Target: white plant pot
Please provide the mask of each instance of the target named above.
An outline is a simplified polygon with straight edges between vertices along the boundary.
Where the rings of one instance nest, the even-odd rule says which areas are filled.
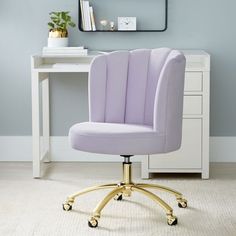
[[[69,42],[68,41],[68,37],[66,38],[48,38],[48,47],[68,47]]]

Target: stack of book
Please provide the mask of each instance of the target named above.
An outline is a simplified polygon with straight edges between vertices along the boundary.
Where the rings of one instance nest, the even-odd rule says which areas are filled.
[[[82,23],[82,27],[84,31],[96,31],[96,28],[94,14],[93,8],[94,7],[90,6],[89,1],[81,0],[80,3],[81,13]]]
[[[88,52],[88,50],[83,47],[44,47],[43,50],[42,55],[46,57],[52,57],[56,56],[60,57],[67,56],[87,56]]]

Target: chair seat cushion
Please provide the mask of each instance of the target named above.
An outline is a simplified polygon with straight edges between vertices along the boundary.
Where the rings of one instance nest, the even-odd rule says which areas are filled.
[[[163,152],[165,143],[165,136],[160,135],[149,126],[128,124],[111,123],[86,122],[82,123],[76,124],[70,128],[69,134],[72,148],[82,151],[105,154],[120,155],[143,155],[152,154],[156,153]]]

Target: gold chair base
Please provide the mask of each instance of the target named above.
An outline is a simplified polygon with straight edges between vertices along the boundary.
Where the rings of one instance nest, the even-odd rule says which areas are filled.
[[[164,186],[149,184],[138,183],[136,184],[132,183],[131,178],[131,163],[127,163],[123,162],[123,181],[117,184],[109,184],[90,187],[69,196],[66,201],[63,205],[63,209],[66,211],[72,210],[72,206],[74,202],[76,197],[93,191],[103,189],[107,189],[111,188],[113,190],[105,196],[105,198],[100,201],[94,210],[91,218],[89,219],[88,224],[91,227],[98,227],[98,221],[101,215],[101,212],[106,205],[113,199],[118,200],[122,200],[123,196],[126,197],[130,197],[133,191],[135,191],[145,195],[150,198],[159,205],[163,208],[166,214],[167,220],[168,225],[177,225],[177,217],[173,215],[173,209],[164,201],[159,197],[153,193],[145,189],[154,189],[164,191],[175,195],[177,201],[180,208],[187,208],[187,200],[183,198],[182,194],[176,191],[171,189]]]

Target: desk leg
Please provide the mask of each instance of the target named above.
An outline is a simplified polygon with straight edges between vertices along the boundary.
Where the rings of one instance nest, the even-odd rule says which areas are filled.
[[[40,164],[41,160],[40,159],[40,113],[40,106],[39,101],[40,97],[39,88],[40,80],[39,73],[35,72],[32,72],[32,79],[31,83],[32,89],[32,144],[33,164],[33,177],[35,178],[39,178],[41,177]]]
[[[143,179],[147,179],[151,178],[149,176],[149,169],[148,171],[149,167],[148,165],[149,161],[149,155],[144,155],[146,156],[142,157],[141,166],[141,178]]]
[[[203,129],[202,153],[202,179],[209,179],[209,129],[210,131],[209,124],[209,114],[210,106],[209,102],[210,98],[210,73],[208,72],[203,72],[203,89],[204,93],[203,98],[203,124],[202,131]]]
[[[42,111],[43,133],[43,152],[45,156],[44,157],[43,161],[46,162],[50,162],[50,121],[49,98],[49,75],[47,75],[47,76],[42,82]],[[46,77],[46,74],[45,75]]]

